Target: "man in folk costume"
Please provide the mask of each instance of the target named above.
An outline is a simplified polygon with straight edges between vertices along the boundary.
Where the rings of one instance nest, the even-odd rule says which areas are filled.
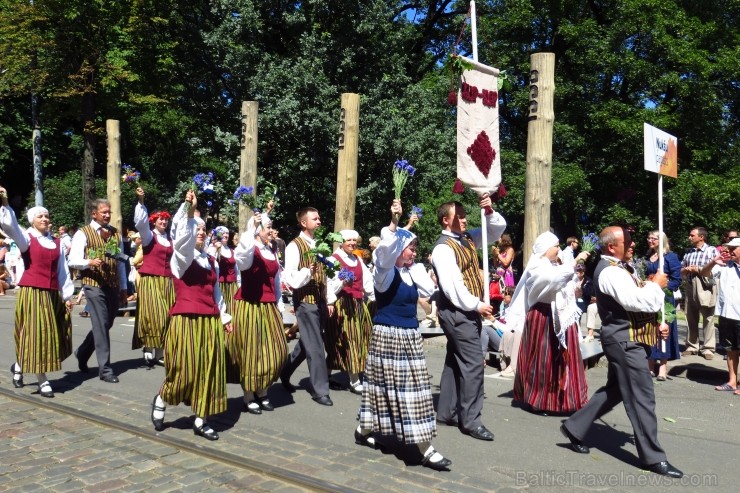
[[[113,245],[118,245],[118,251],[122,251],[123,246],[120,234],[114,227],[110,226],[111,214],[110,202],[106,199],[97,199],[91,203],[91,222],[77,231],[74,236],[68,262],[70,268],[79,270],[82,275],[82,286],[91,316],[92,328],[75,353],[80,371],[88,372],[87,362],[94,351],[97,355],[99,378],[108,383],[115,383],[119,381],[110,364],[110,342],[109,333],[120,306],[127,301],[127,280],[124,262],[119,262],[108,253],[103,255]]]
[[[329,319],[325,339],[328,368],[344,371],[349,374],[350,392],[361,395],[363,390],[359,375],[364,369],[372,325],[372,321],[364,297],[374,295],[372,275],[364,263],[355,253],[359,236],[357,231],[347,229],[340,231],[343,241],[330,258],[340,264],[342,271],[329,281],[329,296],[336,297],[334,315]]]
[[[172,243],[167,232],[170,216],[166,211],[155,212],[150,215],[144,203],[145,192],[140,186],[136,191],[138,201],[135,208],[134,217],[135,225],[140,234],[143,263],[139,269],[137,308],[132,344],[132,349],[143,348],[144,362],[146,366],[151,367],[163,357],[164,335],[169,323],[169,311],[175,300],[174,288],[170,263],[174,251]]]
[[[462,432],[478,439],[490,441],[495,437],[481,422],[481,412],[483,404],[484,358],[480,340],[482,317],[493,316],[493,307],[483,300],[484,290],[477,251],[481,244],[481,229],[467,231],[466,211],[459,202],[448,202],[439,207],[437,213],[438,220],[443,230],[432,251],[432,263],[439,286],[438,316],[441,327],[448,340],[446,357],[440,384],[440,394],[437,413],[438,422],[459,427]],[[486,226],[488,237],[491,241],[497,241],[507,225],[505,219],[491,208],[492,203],[488,194],[483,194],[479,207],[489,210]]]
[[[297,212],[296,217],[302,232],[286,247],[283,280],[293,291],[293,305],[301,336],[280,375],[282,385],[290,392],[294,392],[295,388],[290,382],[290,377],[303,360],[307,360],[312,397],[316,403],[327,406],[334,405],[329,396],[328,370],[326,366],[323,334],[328,316],[333,314],[333,305],[327,306],[327,285],[325,272],[321,263],[312,259],[308,252],[316,245],[314,234],[321,224],[319,213],[314,207],[305,207]]]
[[[640,286],[630,272],[630,267],[624,264],[625,254],[631,243],[630,234],[620,227],[608,227],[601,232],[598,243],[603,256],[596,267],[593,277],[599,314],[602,320],[601,341],[609,366],[606,385],[597,390],[586,405],[561,424],[561,431],[569,440],[573,449],[579,453],[588,453],[589,449],[582,441],[595,421],[622,402],[632,425],[637,449],[642,468],[658,474],[676,478],[682,477],[683,473],[668,462],[664,451],[658,442],[654,387],[647,362],[652,346],[657,343],[657,313],[665,302],[664,289],[668,282],[667,275],[660,271],[649,281]],[[659,330],[663,340],[668,337],[669,327],[665,324],[660,324]]]

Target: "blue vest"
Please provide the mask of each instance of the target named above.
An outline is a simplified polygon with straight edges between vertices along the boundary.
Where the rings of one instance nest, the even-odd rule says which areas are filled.
[[[400,271],[396,268],[393,280],[389,288],[384,292],[375,291],[377,311],[373,319],[374,324],[407,328],[418,328],[418,321],[416,317],[417,310],[418,292],[415,285],[410,286],[403,282],[401,278]]]

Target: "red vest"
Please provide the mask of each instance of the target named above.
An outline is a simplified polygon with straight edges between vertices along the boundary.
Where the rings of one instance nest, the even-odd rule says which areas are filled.
[[[236,262],[233,250],[231,252],[232,254],[230,258],[226,258],[220,255],[218,260],[219,266],[219,282],[237,282]]]
[[[170,260],[174,252],[173,246],[171,242],[168,248],[159,243],[154,232],[153,237],[151,242],[147,246],[143,247],[144,258],[142,266],[138,271],[140,275],[147,275],[168,277],[172,276],[170,264]]]
[[[20,286],[59,290],[59,283],[57,273],[60,252],[59,239],[54,239],[55,249],[50,249],[46,248],[41,245],[36,237],[30,236],[29,248],[21,256],[24,263],[24,272],[18,284]]]
[[[363,272],[361,262],[363,262],[358,257],[356,266],[352,267],[347,264],[340,256],[333,256],[339,263],[341,267],[353,272],[354,276],[354,282],[349,285],[344,285],[338,295],[338,297],[347,296],[357,299],[363,299],[364,295],[363,288]]]
[[[276,260],[270,260],[263,257],[259,248],[255,248],[252,266],[248,269],[241,272],[241,288],[236,292],[235,299],[255,303],[276,303],[275,278],[279,269],[279,262]]]
[[[210,269],[202,268],[195,259],[185,272],[181,278],[174,277],[175,303],[170,310],[170,316],[179,315],[204,315],[208,316],[219,315],[220,311],[214,299],[214,287],[216,280],[216,276],[214,268],[214,259],[209,256]]]

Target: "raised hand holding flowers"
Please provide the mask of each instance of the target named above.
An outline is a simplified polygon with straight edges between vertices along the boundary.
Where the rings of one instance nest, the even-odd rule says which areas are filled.
[[[410,177],[414,176],[416,169],[409,164],[407,160],[396,160],[392,169],[392,176],[395,194],[394,198],[400,200],[402,191],[409,178]]]
[[[137,184],[141,175],[140,171],[135,170],[131,165],[125,164],[122,167],[122,183],[125,183],[133,185]]]

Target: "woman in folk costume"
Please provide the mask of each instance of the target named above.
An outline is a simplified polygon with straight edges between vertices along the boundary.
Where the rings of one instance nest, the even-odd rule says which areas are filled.
[[[202,218],[193,216],[198,202],[195,193],[189,189],[186,198],[173,219],[174,253],[170,265],[174,277],[175,303],[170,311],[171,320],[165,336],[165,379],[152,404],[151,420],[157,432],[164,429],[165,403],[175,405],[184,402],[191,407],[196,416],[193,426],[194,433],[209,440],[218,440],[218,434],[206,422],[207,416],[225,411],[227,406],[226,391],[225,332],[231,333],[231,316],[226,312],[225,305],[218,283],[218,267],[214,258],[205,253],[206,228]]]
[[[170,263],[174,250],[171,240],[167,232],[170,214],[164,211],[149,214],[144,203],[145,192],[140,186],[136,191],[138,201],[134,213],[135,226],[140,235],[141,241],[140,249],[143,253],[143,263],[138,269],[139,279],[137,285],[137,309],[131,349],[143,348],[145,366],[152,367],[163,355],[164,337],[169,321],[169,311],[175,301],[175,296]]]
[[[234,250],[236,264],[242,278],[240,286],[235,295],[232,315],[234,331],[227,338],[227,354],[230,383],[240,383],[244,392],[244,402],[248,413],[257,414],[274,409],[267,396],[267,389],[277,380],[288,355],[287,342],[284,333],[282,316],[279,307],[282,301],[280,273],[281,269],[276,251],[271,248],[272,223],[268,216],[256,213],[249,222],[247,231],[241,234],[239,243]]]
[[[581,313],[576,304],[574,265],[557,265],[559,239],[554,234],[547,232],[538,236],[533,247],[533,253],[514,294],[507,318],[507,324],[524,324],[514,382],[514,399],[528,405],[534,412],[547,412],[568,413],[580,409],[587,401],[587,387],[580,349],[580,334],[578,326]],[[582,251],[575,260],[586,260],[588,253]]]
[[[432,439],[437,433],[432,393],[416,312],[418,296],[430,296],[435,288],[423,265],[414,263],[417,242],[414,234],[398,227],[397,222],[402,212],[400,201],[395,199],[391,207],[392,221],[389,227],[384,229],[381,242],[374,252],[374,281],[377,308],[366,362],[364,387],[360,409],[360,423],[354,434],[356,443],[374,448],[380,447],[372,432],[378,432],[382,435],[393,435],[405,444],[416,444],[422,455],[422,465],[437,470],[445,470],[453,463],[437,452],[431,444]]]
[[[227,312],[232,313],[233,302],[234,296],[238,288],[238,275],[234,253],[229,244],[230,234],[228,228],[224,226],[219,226],[215,229],[216,239],[208,248],[208,254],[212,256],[217,260],[219,267],[219,286],[224,298]]]
[[[325,345],[327,353],[327,367],[349,373],[350,391],[361,396],[363,389],[359,373],[364,370],[372,324],[372,320],[364,299],[365,295],[374,296],[372,275],[361,259],[353,253],[357,247],[358,233],[353,230],[341,230],[340,234],[343,240],[341,246],[335,250],[330,259],[339,263],[341,269],[340,273],[328,281],[330,295],[336,296],[334,315],[329,318],[325,335]]]
[[[53,391],[45,373],[62,370],[62,361],[72,353],[71,338],[71,300],[74,288],[63,253],[60,248],[59,240],[51,238],[49,231],[50,222],[48,211],[42,207],[33,207],[28,210],[27,217],[31,227],[24,231],[18,224],[14,211],[9,207],[6,190],[0,186],[0,195],[2,202],[0,209],[0,227],[18,246],[21,256],[17,266],[18,291],[15,314],[15,333],[16,361],[11,367],[14,387],[19,388],[23,386],[23,372],[35,373],[38,380],[40,396],[54,398]]]

